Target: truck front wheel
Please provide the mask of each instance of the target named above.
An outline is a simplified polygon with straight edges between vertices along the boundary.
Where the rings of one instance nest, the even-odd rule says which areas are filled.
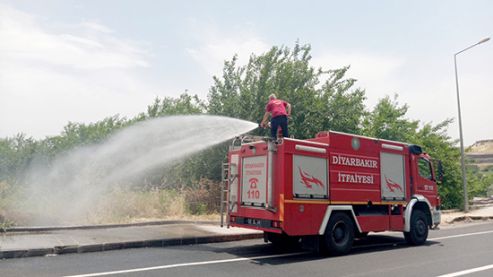
[[[420,210],[415,210],[412,212],[410,230],[409,232],[404,232],[404,236],[407,242],[412,245],[420,245],[424,244],[427,239],[428,233],[428,227],[425,213]]]
[[[329,252],[334,255],[340,255],[347,254],[351,249],[354,239],[354,225],[352,221],[347,214],[343,213],[335,213],[330,217],[325,233],[325,241],[326,247]]]

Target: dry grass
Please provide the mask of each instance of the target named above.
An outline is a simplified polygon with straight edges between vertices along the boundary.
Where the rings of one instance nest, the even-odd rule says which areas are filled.
[[[50,225],[101,224],[128,223],[167,220],[191,220],[195,221],[210,220],[218,220],[219,216],[214,208],[218,205],[214,202],[216,197],[207,191],[205,186],[199,186],[201,187],[193,190],[189,189],[182,191],[170,189],[134,190],[122,188],[114,188],[104,196],[87,211],[86,216],[82,219],[75,219],[72,221],[46,223]],[[42,215],[37,211],[21,208],[23,205],[9,205],[16,202],[19,193],[5,182],[0,182],[0,228],[7,225],[29,225]]]
[[[174,190],[163,190],[135,191],[119,189],[113,191],[102,199],[98,206],[88,218],[89,223],[123,223],[141,221],[148,219],[163,220],[161,219],[184,217],[186,214],[186,205],[184,195]]]

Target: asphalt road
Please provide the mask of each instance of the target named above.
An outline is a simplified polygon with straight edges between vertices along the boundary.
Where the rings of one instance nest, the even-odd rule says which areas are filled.
[[[235,242],[173,247],[133,249],[81,254],[72,254],[48,257],[13,259],[0,261],[0,276],[126,276],[198,276],[202,277],[217,276],[253,276],[257,277],[268,276],[311,276],[438,276],[493,276],[493,222],[464,225],[460,227],[431,231],[427,245],[416,247],[406,246],[400,233],[371,234],[368,238],[358,241],[349,255],[337,257],[327,257],[296,251],[280,251],[260,240],[252,240]]]

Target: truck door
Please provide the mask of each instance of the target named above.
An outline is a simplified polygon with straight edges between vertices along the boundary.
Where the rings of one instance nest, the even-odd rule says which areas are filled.
[[[414,186],[414,194],[419,194],[425,196],[429,200],[432,205],[435,205],[435,197],[434,197],[437,193],[437,188],[433,171],[432,165],[429,159],[425,155],[421,155],[416,157],[414,165],[415,169],[414,170],[415,174],[414,175],[416,180]]]

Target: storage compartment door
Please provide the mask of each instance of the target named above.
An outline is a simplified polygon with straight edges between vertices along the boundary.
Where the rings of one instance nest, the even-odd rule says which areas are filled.
[[[301,155],[293,155],[293,196],[296,198],[328,199],[327,163],[327,159],[323,158],[313,157]]]
[[[242,192],[241,197],[242,205],[250,206],[254,206],[265,207],[267,203],[267,156],[257,156],[253,157],[249,157],[243,158],[242,169]]]
[[[406,185],[405,180],[405,171],[404,156],[399,154],[381,152],[380,156],[381,162],[381,190],[382,200],[404,200],[405,198]]]

